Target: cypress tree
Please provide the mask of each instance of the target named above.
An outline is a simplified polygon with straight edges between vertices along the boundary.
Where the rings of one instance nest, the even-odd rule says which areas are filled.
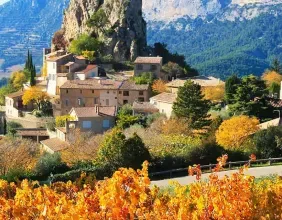
[[[33,65],[33,60],[31,52],[28,49],[27,57],[25,65],[24,71],[26,75],[29,79],[30,81],[30,85],[33,86],[36,84],[35,78],[36,76],[36,69],[34,63]]]
[[[178,95],[174,104],[173,105],[173,111],[175,115],[179,118],[184,118],[188,119],[191,123],[191,125],[190,125],[192,129],[201,129],[205,127],[210,125],[210,122],[208,112],[210,108],[210,101],[204,99],[204,96],[201,91],[201,86],[198,84],[193,83],[191,80],[187,80],[189,81],[185,82],[184,86],[179,88],[178,91]]]

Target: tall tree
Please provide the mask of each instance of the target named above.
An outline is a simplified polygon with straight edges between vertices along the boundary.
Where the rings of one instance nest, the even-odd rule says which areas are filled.
[[[34,63],[33,65],[33,60],[32,55],[28,49],[28,52],[27,57],[25,65],[24,72],[29,80],[30,81],[30,85],[33,86],[36,84],[35,78],[36,76],[36,69]]]
[[[204,99],[204,96],[201,91],[201,86],[197,84],[194,84],[191,80],[187,80],[189,81],[185,82],[184,86],[179,88],[178,93],[178,95],[176,101],[173,106],[173,110],[176,116],[180,118],[185,118],[189,120],[190,120],[191,124],[190,123],[191,128],[196,129],[200,129],[204,127],[209,125],[210,123],[208,112],[210,108],[210,101]]]
[[[282,74],[282,68],[280,62],[276,57],[272,62],[270,69],[272,71],[274,71],[280,74]]]
[[[240,78],[236,75],[235,74],[231,75],[231,76],[227,78],[225,85],[225,99],[228,104],[232,103],[234,96],[234,95],[236,91],[237,85],[240,84]]]

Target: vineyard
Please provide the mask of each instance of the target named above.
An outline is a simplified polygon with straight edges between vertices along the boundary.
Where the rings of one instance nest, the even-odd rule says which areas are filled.
[[[282,178],[268,178],[256,180],[253,177],[244,175],[244,170],[247,169],[247,164],[235,174],[219,179],[217,173],[225,164],[227,159],[227,155],[218,158],[218,163],[208,181],[201,181],[201,173],[200,166],[189,167],[189,175],[196,175],[197,182],[186,186],[182,186],[177,183],[172,183],[171,189],[162,189],[150,186],[150,180],[148,177],[148,163],[144,162],[142,170],[125,169],[121,168],[110,178],[100,181],[95,181],[94,178],[83,175],[75,183],[56,183],[51,186],[39,186],[37,182],[29,182],[25,180],[19,184],[0,181],[0,219],[168,219],[186,219],[282,219]]]

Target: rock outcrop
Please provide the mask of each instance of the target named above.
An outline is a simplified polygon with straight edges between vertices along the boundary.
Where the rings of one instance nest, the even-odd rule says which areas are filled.
[[[68,9],[65,11],[62,28],[63,34],[67,45],[82,34],[87,34],[97,38],[103,42],[104,46],[103,50],[104,54],[111,54],[116,61],[134,60],[139,55],[144,53],[147,44],[146,39],[146,23],[142,16],[142,0],[71,0]],[[108,19],[108,21],[103,30],[96,27],[88,27],[87,22],[93,14],[100,9],[103,9]],[[110,30],[106,34],[104,30]]]

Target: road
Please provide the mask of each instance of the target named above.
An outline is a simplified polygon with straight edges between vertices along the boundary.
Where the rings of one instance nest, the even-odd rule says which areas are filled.
[[[263,167],[253,168],[249,168],[246,172],[245,170],[246,175],[249,175],[257,177],[267,176],[272,174],[276,174],[282,176],[282,166],[271,166],[267,167]],[[168,186],[170,181],[176,181],[183,185],[192,184],[190,183],[196,182],[196,177],[194,176],[187,176],[185,177],[177,178],[161,180],[157,181],[153,181],[152,180],[151,185],[155,185],[159,187],[164,187]],[[218,173],[219,177],[223,177],[223,176],[232,174],[233,173],[238,172],[238,170],[232,170],[230,171],[226,171],[220,172]],[[202,179],[207,179],[210,174],[208,173],[202,175]]]

